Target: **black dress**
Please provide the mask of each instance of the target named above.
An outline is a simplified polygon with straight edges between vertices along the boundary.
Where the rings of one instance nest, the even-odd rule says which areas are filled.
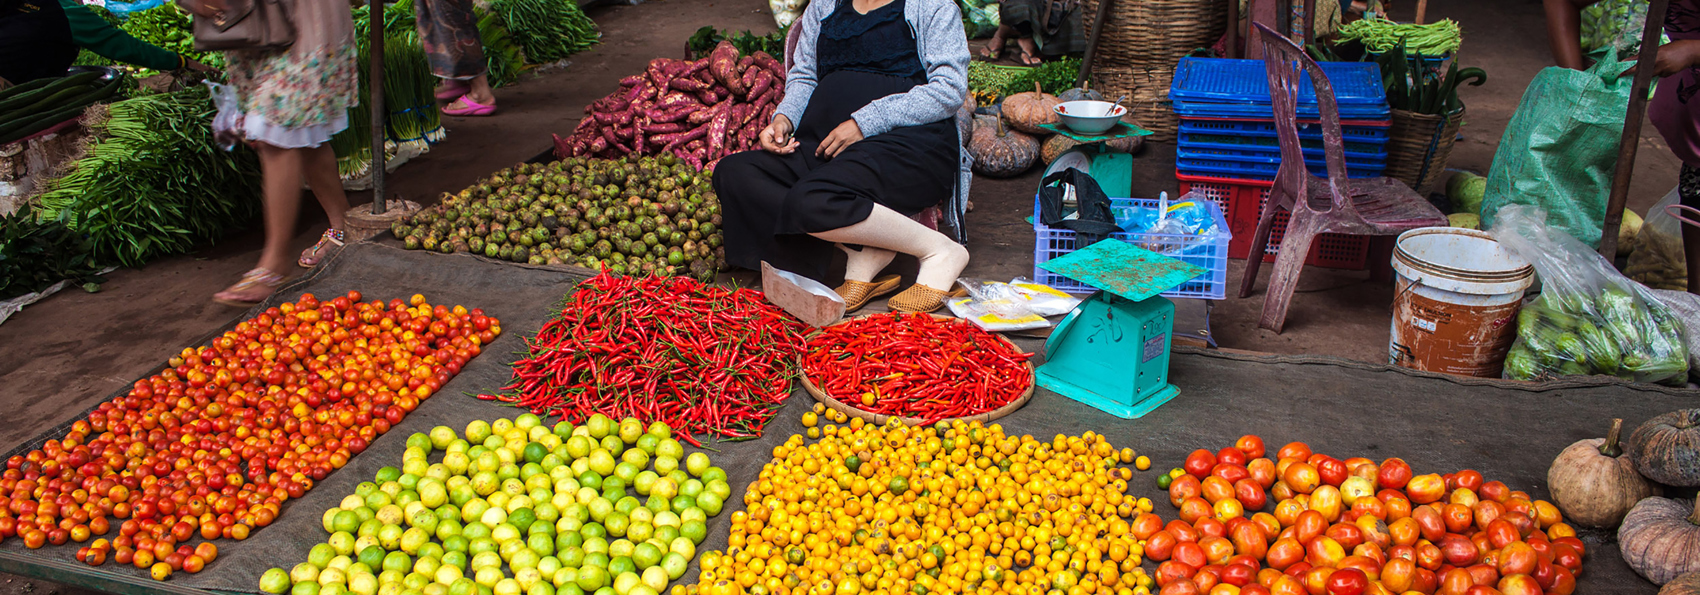
[[[898,128],[855,142],[829,161],[814,154],[821,141],[859,109],[884,96],[903,93],[927,80],[912,33],[904,17],[904,0],[896,0],[864,15],[855,11],[852,0],[839,0],[839,6],[822,22],[816,48],[818,81],[794,134],[800,146],[788,156],[757,150],[729,155],[718,164],[712,181],[721,202],[727,262],[748,269],[759,269],[760,261],[819,280],[824,278],[836,250],[830,243],[806,234],[850,226],[866,220],[876,202],[909,217],[950,198],[958,178],[960,142],[954,121],[950,118],[927,124]]]

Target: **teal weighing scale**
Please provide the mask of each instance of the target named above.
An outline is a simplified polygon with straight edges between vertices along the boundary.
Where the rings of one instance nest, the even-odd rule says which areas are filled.
[[[1045,344],[1046,363],[1036,369],[1037,382],[1042,387],[1124,419],[1140,418],[1177,396],[1180,390],[1168,381],[1175,309],[1174,303],[1159,294],[1203,274],[1206,269],[1114,239],[1108,239],[1043,263],[1039,267],[1098,289],[1059,323]]]

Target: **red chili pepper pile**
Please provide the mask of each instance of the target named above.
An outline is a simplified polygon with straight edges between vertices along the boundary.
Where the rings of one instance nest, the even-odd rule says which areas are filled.
[[[938,318],[925,314],[906,315],[893,313],[861,317],[823,330],[809,339],[803,365],[808,378],[822,391],[846,404],[877,414],[919,418],[930,424],[940,420],[975,415],[997,410],[1019,398],[1033,383],[1031,371],[1025,364],[1032,354],[1021,353],[1007,342],[963,320]]]
[[[806,326],[765,301],[759,292],[748,289],[723,289],[685,278],[611,276],[605,272],[582,283],[565,304],[559,317],[545,324],[530,342],[530,356],[514,363],[515,378],[502,395],[479,395],[481,399],[507,402],[541,415],[557,415],[576,424],[599,412],[616,419],[627,417],[667,423],[693,445],[701,446],[692,434],[711,434],[730,439],[756,438],[790,390]]]

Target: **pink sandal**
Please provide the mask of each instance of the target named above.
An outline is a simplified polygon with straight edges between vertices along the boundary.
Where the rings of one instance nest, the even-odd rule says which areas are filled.
[[[335,247],[341,247],[345,245],[346,235],[342,230],[334,229],[327,229],[321,237],[315,244],[304,251],[298,259],[298,265],[304,268],[312,268],[321,262],[324,255]]]
[[[277,291],[285,283],[285,278],[281,275],[262,268],[256,268],[245,273],[241,280],[213,297],[214,301],[223,304],[241,307],[248,307],[261,302]]]
[[[435,96],[438,100],[451,101],[465,94],[470,88],[466,82],[458,80],[447,79],[436,89]]]
[[[476,117],[493,115],[497,107],[493,105],[484,105],[476,102],[468,95],[463,95],[455,102],[463,106],[457,108],[454,103],[444,107],[441,112],[445,115],[459,117]]]

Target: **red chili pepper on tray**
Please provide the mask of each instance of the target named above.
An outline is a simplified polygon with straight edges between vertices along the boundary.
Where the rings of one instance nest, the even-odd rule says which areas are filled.
[[[1000,409],[1020,397],[1033,383],[1031,371],[1024,363],[1033,355],[1019,352],[1012,345],[963,320],[938,318],[925,314],[876,314],[822,329],[808,340],[802,368],[817,388],[847,405],[878,414],[920,418],[930,423],[943,419],[976,415]],[[872,406],[863,403],[865,393],[875,396]]]
[[[577,423],[598,412],[617,419],[626,417],[667,422],[685,440],[699,447],[698,433],[736,440],[756,437],[789,393],[806,325],[764,301],[761,293],[746,289],[727,290],[684,278],[617,277],[604,273],[583,282],[564,304],[559,316],[545,324],[529,343],[529,353],[514,364],[514,381],[499,395],[477,395],[481,399],[503,402]]]

